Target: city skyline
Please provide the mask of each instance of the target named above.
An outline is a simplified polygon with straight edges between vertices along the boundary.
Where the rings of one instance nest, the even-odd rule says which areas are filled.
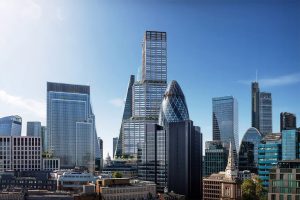
[[[124,4],[111,6],[107,3],[78,3],[72,6],[69,2],[61,3],[54,1],[50,3],[29,1],[16,5],[15,1],[0,3],[0,22],[4,25],[0,40],[0,68],[2,72],[0,80],[0,117],[19,115],[23,120],[22,135],[26,134],[26,121],[40,121],[46,126],[46,81],[74,84],[90,85],[91,89],[91,101],[95,115],[98,134],[104,141],[104,156],[108,151],[112,157],[112,137],[118,137],[123,112],[124,100],[128,83],[128,77],[132,74],[136,75],[142,62],[141,43],[144,31],[149,30],[167,31],[168,37],[168,79],[180,82],[185,94],[190,116],[196,124],[200,126],[203,134],[203,141],[212,140],[211,111],[211,98],[221,96],[232,95],[239,101],[239,136],[240,140],[247,129],[251,127],[251,81],[255,81],[255,72],[258,71],[258,80],[261,90],[272,93],[273,107],[273,132],[279,132],[280,124],[280,112],[290,112],[300,116],[299,96],[300,82],[300,44],[299,12],[300,3],[291,1],[288,5],[277,0],[272,6],[252,2],[246,6],[232,1],[231,5],[223,6],[206,2],[186,4],[152,3],[137,3],[123,8]],[[12,11],[20,11],[21,15],[13,15],[9,12],[3,12],[7,3]],[[150,9],[156,9],[157,17],[152,17]],[[177,12],[181,12],[181,16],[173,16]],[[21,26],[14,25],[21,20]],[[165,11],[168,6],[172,11]],[[137,15],[141,16],[138,20]]]

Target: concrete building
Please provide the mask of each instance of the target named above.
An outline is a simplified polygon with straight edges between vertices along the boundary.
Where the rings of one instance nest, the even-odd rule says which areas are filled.
[[[42,169],[45,170],[53,171],[56,170],[60,170],[60,159],[58,158],[43,158],[42,161]]]
[[[238,177],[238,170],[235,164],[236,162],[234,161],[233,150],[230,143],[229,153],[227,166],[225,170],[225,171],[210,175],[209,177],[205,177],[203,180],[203,200],[223,200],[227,199],[236,200],[241,200],[241,186],[242,182],[241,181]]]
[[[122,176],[124,178],[131,178],[129,179],[137,178],[137,165],[136,161],[128,160],[118,160],[114,159],[116,160],[112,160],[110,165],[105,166],[102,171],[101,175],[106,175],[110,177],[112,177],[113,173],[119,172]]]
[[[153,182],[145,181],[131,180],[124,178],[116,178],[112,179],[103,179],[97,180],[96,185],[96,190],[97,194],[100,194],[103,199],[108,200],[117,200],[115,199],[124,200],[131,199],[133,200],[146,199],[149,197],[156,197],[156,186]]]
[[[270,175],[268,191],[268,200],[299,200],[300,198],[300,159],[295,159],[297,160],[283,161],[279,161],[276,167],[272,168],[270,171]]]
[[[31,170],[35,171],[37,170],[41,170],[42,163],[42,145],[40,137],[22,136],[0,136],[0,171],[13,170],[22,171]]]

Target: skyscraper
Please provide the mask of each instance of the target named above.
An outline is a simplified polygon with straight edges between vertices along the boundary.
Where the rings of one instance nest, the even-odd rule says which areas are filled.
[[[252,172],[253,173],[257,173],[258,161],[258,146],[262,138],[261,134],[256,128],[252,127],[247,130],[242,139],[242,140],[239,151],[239,170],[241,171],[248,170]]]
[[[21,136],[22,122],[22,118],[20,116],[14,115],[16,116],[9,116],[1,118],[0,119],[0,135],[3,136]]]
[[[268,133],[272,133],[272,100],[271,93],[264,92],[260,92],[259,86],[259,82],[252,82],[251,92],[252,110],[252,127],[253,127],[259,130],[262,135],[264,135]]]
[[[188,111],[184,95],[179,85],[176,81],[172,81],[167,88],[162,101],[159,117],[159,125],[153,124],[146,124],[146,133],[144,141],[140,145],[138,158],[138,173],[139,179],[153,181],[157,184],[157,190],[161,192],[167,189],[176,193],[183,194],[190,198],[200,198],[201,194],[202,165],[201,166],[202,152],[202,134],[199,127],[193,125],[193,121],[189,120]]]
[[[259,83],[257,82],[252,82],[251,92],[252,94],[252,123],[252,127],[253,127],[259,130],[259,94],[260,92],[259,87]]]
[[[229,143],[231,142],[233,147],[233,149],[235,156],[238,148],[239,149],[238,125],[238,104],[236,99],[232,96],[224,96],[226,97],[221,97],[213,98],[212,101],[213,111],[212,115],[213,129],[213,140],[220,140],[224,143],[227,144],[227,148],[229,147]],[[235,159],[236,160],[237,156]]]
[[[41,122],[36,121],[34,122],[27,122],[27,136],[30,136],[41,137]]]
[[[96,140],[95,117],[92,111],[90,100],[90,87],[88,86],[47,82],[47,145],[48,151],[52,151],[54,156],[60,158],[62,168],[73,168],[76,166],[88,167],[89,171],[94,171],[96,146],[98,145]]]
[[[158,120],[159,111],[161,103],[167,84],[167,40],[165,32],[151,31],[146,31],[144,37],[142,53],[142,79],[135,82],[132,86],[132,116],[128,119],[122,120],[120,135],[117,150],[118,154],[131,157],[137,157],[137,148],[138,144],[144,141],[145,131],[145,127],[147,123],[155,124]],[[126,110],[124,108],[124,115]],[[129,108],[130,104],[126,107]],[[129,97],[127,93],[127,97]]]
[[[282,133],[282,160],[294,160],[299,158],[300,142],[300,131],[298,131],[295,129],[292,129],[288,130],[283,130]]]
[[[285,112],[281,112],[280,115],[280,132],[282,132],[282,130],[296,129],[296,115],[292,113]]]
[[[260,101],[259,102],[259,131],[263,134],[261,135],[265,135],[269,133],[272,133],[272,100],[271,93],[263,92],[261,92],[259,96]]]
[[[114,137],[113,140],[113,155],[115,155],[115,151],[118,143],[118,137]]]

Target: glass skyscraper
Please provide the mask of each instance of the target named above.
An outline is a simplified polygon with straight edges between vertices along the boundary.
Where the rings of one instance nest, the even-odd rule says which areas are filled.
[[[41,122],[35,121],[37,122],[27,122],[27,136],[30,136],[41,137]]]
[[[165,92],[167,84],[167,40],[165,32],[150,31],[146,31],[144,37],[142,53],[142,79],[135,81],[130,91],[129,89],[126,97],[130,98],[130,92],[132,92],[132,104],[126,102],[124,112],[124,116],[131,107],[132,109],[132,117],[122,120],[122,122],[119,140],[116,151],[118,155],[122,155],[132,157],[137,157],[137,148],[138,144],[144,142],[145,131],[145,127],[147,123],[153,124],[157,123],[158,119],[159,111],[164,92]]]
[[[236,99],[232,96],[227,96],[223,97],[212,98],[213,114],[212,118],[213,126],[213,140],[220,140],[227,145],[227,149],[229,146],[230,142],[231,142],[233,146],[233,150],[236,156],[237,149],[239,149],[239,145],[238,124],[238,104]]]
[[[296,129],[297,125],[296,124],[296,115],[292,113],[286,112],[281,112],[280,115],[280,131],[284,130],[295,129]]]
[[[299,149],[300,145],[299,140],[299,132],[295,129],[291,130],[283,130],[282,133],[282,160],[294,160],[298,158],[299,158]]]
[[[90,87],[88,86],[54,83],[48,82],[47,85],[47,148],[49,152],[53,153],[54,156],[60,158],[62,168],[73,168],[76,166],[88,167],[89,171],[94,171],[96,147],[98,145],[96,140],[95,117],[92,111],[90,100]]]
[[[257,173],[258,161],[258,146],[262,138],[261,134],[256,128],[252,127],[248,129],[243,137],[239,151],[239,170],[241,171],[245,170],[249,170],[253,173]]]
[[[20,116],[14,115],[16,116],[9,116],[1,118],[0,119],[0,136],[21,136],[22,123],[22,119]]]
[[[259,82],[252,82],[251,90],[252,112],[252,127],[258,129],[263,136],[269,133],[272,133],[272,100],[271,93],[264,92],[260,92],[259,86]]]

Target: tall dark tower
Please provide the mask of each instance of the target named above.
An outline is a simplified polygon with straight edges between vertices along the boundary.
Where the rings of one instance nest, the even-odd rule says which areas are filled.
[[[252,95],[251,100],[252,98],[252,127],[254,127],[259,130],[260,126],[259,128],[259,95],[260,91],[259,90],[259,86],[258,82],[252,82],[251,91]]]
[[[292,113],[285,112],[281,112],[280,115],[280,132],[282,132],[282,130],[296,129],[296,115]]]

